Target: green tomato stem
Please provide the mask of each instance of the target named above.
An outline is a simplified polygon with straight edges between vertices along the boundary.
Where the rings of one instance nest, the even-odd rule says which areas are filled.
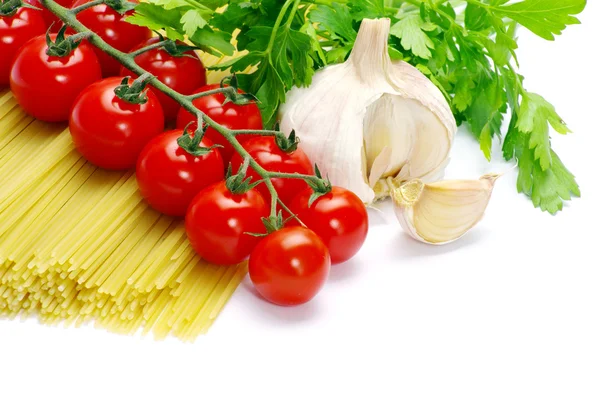
[[[160,48],[165,46],[167,42],[163,40],[160,41],[139,49],[128,54],[134,58],[146,52],[150,51],[154,49]],[[104,0],[100,0],[98,1],[102,1]]]
[[[104,0],[94,0],[79,6],[72,9],[71,8],[71,12],[77,14],[85,10],[104,3]]]
[[[250,130],[232,130],[216,122],[194,106],[193,99],[202,96],[190,95],[182,95],[155,78],[150,78],[148,83],[174,100],[208,126],[219,132],[232,146],[258,175],[263,179],[266,186],[271,195],[271,216],[277,217],[277,205],[280,200],[271,180],[273,175],[257,163],[237,140],[235,135],[244,134],[269,135],[283,134],[278,131]],[[134,58],[141,53],[162,46],[157,43],[129,54],[118,50],[108,44],[99,36],[87,28],[76,19],[76,10],[70,10],[60,5],[53,0],[40,0],[43,5],[62,20],[65,24],[86,37],[90,43],[117,60],[128,69],[139,76],[148,75],[148,72],[136,64]],[[317,177],[309,175],[274,173],[279,178],[298,178],[307,181],[314,181]],[[287,9],[296,0],[287,0],[278,19],[277,27],[279,26]],[[288,212],[292,213],[286,205],[281,202],[281,207]],[[222,93],[227,88],[215,90]],[[207,91],[204,95],[211,95]]]
[[[224,88],[219,88],[211,90],[205,91],[190,95],[187,95],[187,98],[192,101],[199,98],[216,94],[223,93],[231,92],[233,89],[233,87],[222,87]]]

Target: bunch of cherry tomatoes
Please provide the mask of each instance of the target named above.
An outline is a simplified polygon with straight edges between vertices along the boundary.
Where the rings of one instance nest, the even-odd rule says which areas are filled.
[[[0,23],[0,86],[9,84],[17,101],[30,115],[47,122],[69,121],[70,132],[77,150],[94,165],[109,170],[135,169],[140,192],[153,208],[169,216],[185,217],[186,230],[192,246],[207,261],[222,265],[236,264],[249,257],[250,278],[260,294],[269,301],[282,305],[297,305],[311,300],[326,282],[331,265],[347,261],[358,252],[368,233],[368,219],[365,207],[358,197],[348,190],[326,184],[327,189],[315,197],[313,189],[302,178],[271,178],[279,199],[295,214],[278,227],[270,228],[266,220],[271,219],[271,195],[261,178],[218,131],[208,127],[201,139],[194,139],[195,117],[167,95],[125,76],[136,76],[117,61],[85,41],[67,42],[75,32],[63,29],[46,37],[47,29],[57,31],[59,24],[55,16],[34,0],[25,0],[40,10],[20,6],[5,12],[9,0],[4,0]],[[206,85],[206,71],[197,54],[181,42],[136,54],[135,63],[180,94],[187,95],[214,90],[221,85]],[[101,3],[77,13],[77,19],[112,46],[124,52],[134,52],[164,39],[152,36],[148,29],[130,24],[124,19],[132,13],[131,8],[118,10]],[[273,136],[237,135],[237,141],[265,171],[309,175],[316,175],[313,165],[298,144],[283,145]],[[194,100],[194,105],[217,123],[231,130],[261,130],[263,126],[260,111],[255,103],[240,105],[226,99],[224,93],[214,93]],[[69,0],[58,0],[64,6],[78,7],[91,0],[78,0],[70,6]],[[165,126],[177,127],[164,133]],[[229,170],[242,170],[231,176]]]

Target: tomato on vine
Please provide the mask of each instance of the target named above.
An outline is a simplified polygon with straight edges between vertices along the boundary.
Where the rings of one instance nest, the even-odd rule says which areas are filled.
[[[332,264],[342,263],[353,257],[361,248],[366,238],[368,231],[368,216],[365,206],[358,196],[346,189],[339,187],[333,187],[329,192],[316,197],[312,188],[308,188],[299,193],[291,202],[289,208],[307,227],[315,232],[323,241],[328,248],[330,253]]]
[[[213,120],[223,126],[233,130],[263,130],[263,124],[260,111],[258,107],[255,103],[248,103],[243,105],[237,104],[232,101],[226,101],[226,96],[222,93],[218,93],[201,97],[194,100],[193,103],[196,107]],[[229,163],[235,151],[229,142],[217,131],[210,127],[206,130],[206,135],[214,142],[222,146],[221,151],[225,165]],[[197,122],[194,116],[182,107],[177,116],[177,128],[183,128],[192,123],[191,128],[195,129]],[[196,89],[192,94],[210,91],[222,87],[218,84],[213,84]],[[237,138],[240,143],[246,141],[255,136],[249,135],[238,135]],[[244,91],[237,89],[238,94],[245,94]]]
[[[222,159],[220,153],[209,139],[205,137],[200,141],[196,139],[193,132],[189,133],[179,130],[174,130],[159,135],[151,140],[142,151],[137,162],[136,173],[138,183],[141,194],[152,207],[162,213],[172,216],[184,216],[191,202],[200,191],[208,186],[224,179],[224,171]]]
[[[193,49],[181,42],[174,42],[167,39],[165,46],[147,51],[135,57],[136,64],[153,75],[159,80],[177,92],[184,95],[190,94],[196,89],[206,84],[206,71],[200,59]],[[158,90],[153,90],[159,99],[163,108],[166,122],[175,120],[180,106],[177,102]],[[164,40],[160,37],[155,37],[141,43],[129,52],[132,52]],[[121,70],[121,75],[135,75],[124,67]]]
[[[242,145],[253,159],[266,170],[273,172],[296,173],[306,175],[314,175],[313,165],[301,148],[298,148],[296,139],[293,135],[288,139],[277,139],[272,136],[262,136],[253,138],[243,143]],[[294,178],[272,178],[271,180],[280,199],[287,204],[301,191],[307,187],[305,180]],[[233,170],[237,170],[242,165],[242,157],[236,152],[232,158],[231,162]],[[271,196],[265,184],[262,184],[257,187],[268,202]],[[247,174],[256,181],[262,178],[253,170],[249,169]]]
[[[84,41],[79,40],[77,35],[65,36],[63,28],[58,34],[51,34],[46,37],[39,36],[27,42],[17,53],[11,70],[10,85],[13,94],[21,106],[27,113],[40,120],[51,122],[65,121],[69,119],[70,111],[73,104],[78,95],[89,85],[101,79],[101,72],[100,65],[91,45]]]
[[[139,80],[132,83],[119,77],[115,77],[102,80],[86,88],[77,99],[73,107],[69,125],[71,134],[77,150],[89,161],[95,165],[109,170],[121,170],[134,168],[139,154],[147,143],[155,136],[163,132],[164,124],[164,119],[161,106],[154,93],[145,87],[145,82]]]
[[[138,3],[138,0],[118,1],[113,0],[110,7],[108,4],[99,4],[78,13],[76,18],[88,28],[97,34],[107,43],[113,47],[123,52],[128,52],[135,46],[151,37],[151,32],[148,28],[135,25],[128,23],[125,19],[134,13],[133,6]],[[100,62],[102,69],[103,77],[117,76],[121,68],[121,64],[114,58],[103,52],[102,50],[95,48],[96,54]],[[78,0],[71,6],[74,8],[88,3],[93,0]]]
[[[37,36],[45,34],[46,26],[40,11],[24,7],[16,3],[9,8],[9,4],[2,4],[0,11],[0,86],[9,84],[10,69],[15,56],[20,48],[29,40]]]
[[[231,265],[239,263],[248,257],[261,238],[250,233],[258,234],[266,231],[261,219],[269,216],[269,207],[260,193],[248,186],[233,186],[234,177],[229,177],[227,181],[219,182],[204,189],[196,196],[190,205],[185,218],[186,232],[192,246],[197,253],[209,262],[220,265]]]
[[[298,305],[310,301],[322,288],[328,277],[331,265],[328,249],[318,236],[312,231],[303,227],[296,226],[283,228],[268,235],[254,249],[249,260],[249,274],[252,282],[260,295],[270,302],[284,306]]]

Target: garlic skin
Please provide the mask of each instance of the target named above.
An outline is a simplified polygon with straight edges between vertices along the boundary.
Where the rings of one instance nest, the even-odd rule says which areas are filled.
[[[496,174],[488,174],[483,176],[478,180],[453,180],[436,182],[428,184],[418,179],[405,183],[399,187],[392,190],[391,195],[394,203],[395,213],[402,227],[412,237],[418,240],[429,244],[440,245],[452,242],[458,239],[470,230],[482,219],[490,199],[495,182],[500,175]]]
[[[352,53],[345,63],[326,67],[314,75],[312,85],[307,88],[296,88],[291,91],[281,112],[281,130],[288,131],[294,129],[301,142],[301,147],[333,184],[350,189],[367,204],[390,195],[386,179],[391,178],[397,183],[417,178],[427,181],[439,180],[443,175],[457,128],[452,112],[443,95],[435,85],[414,67],[405,62],[392,62],[387,51],[390,20],[386,18],[374,20],[363,19]]]

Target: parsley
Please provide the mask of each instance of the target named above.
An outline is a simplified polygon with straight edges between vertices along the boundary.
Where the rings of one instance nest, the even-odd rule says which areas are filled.
[[[216,67],[238,73],[240,87],[256,96],[267,125],[275,123],[278,108],[291,88],[310,84],[315,71],[329,64],[343,62],[352,50],[361,19],[388,17],[392,22],[389,50],[392,59],[408,61],[426,75],[445,95],[459,123],[465,123],[479,142],[483,154],[490,160],[493,139],[503,140],[503,154],[506,160],[517,159],[519,168],[518,191],[530,196],[535,206],[551,213],[561,210],[565,201],[581,194],[575,179],[551,148],[551,132],[566,134],[570,132],[552,105],[541,96],[524,89],[523,79],[514,68],[518,64],[516,34],[517,25],[523,26],[542,38],[553,41],[567,26],[579,23],[575,16],[585,9],[586,0],[405,0],[150,0],[139,5],[129,21],[157,30],[162,28],[170,39],[188,38],[197,46],[213,54],[232,55],[236,49],[239,56]],[[501,127],[505,119],[510,122],[508,131],[504,134]],[[235,36],[236,48],[230,44]]]

